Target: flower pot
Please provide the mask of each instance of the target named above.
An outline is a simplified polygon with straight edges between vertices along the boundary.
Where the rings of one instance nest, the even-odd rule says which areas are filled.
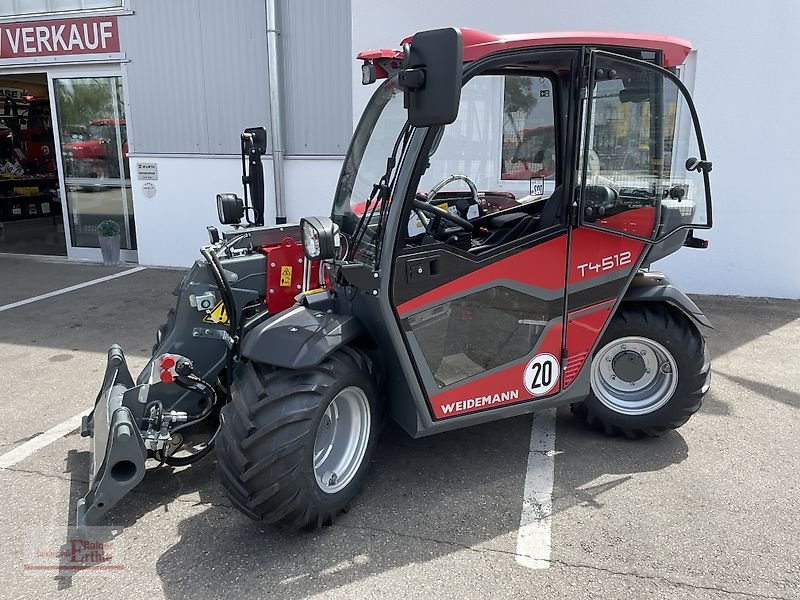
[[[106,266],[116,266],[120,264],[120,235],[113,236],[98,236],[103,259],[103,264]]]

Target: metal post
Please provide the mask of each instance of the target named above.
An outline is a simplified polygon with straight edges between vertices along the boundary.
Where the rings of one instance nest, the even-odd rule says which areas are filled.
[[[276,215],[276,224],[283,224],[287,222],[285,207],[284,180],[283,112],[281,93],[281,73],[279,68],[280,58],[278,48],[278,37],[280,33],[278,28],[277,7],[278,0],[266,0],[268,77],[269,81],[271,150],[273,166]]]

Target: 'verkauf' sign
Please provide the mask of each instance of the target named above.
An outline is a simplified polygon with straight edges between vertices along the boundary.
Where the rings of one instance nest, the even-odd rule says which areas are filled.
[[[38,21],[0,24],[0,62],[4,59],[19,59],[51,56],[108,53],[120,52],[120,47],[116,17],[95,17],[93,18]]]

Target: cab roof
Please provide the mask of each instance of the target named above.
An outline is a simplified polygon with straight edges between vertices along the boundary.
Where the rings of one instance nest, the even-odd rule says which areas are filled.
[[[468,28],[461,28],[464,62],[471,62],[493,53],[511,49],[528,47],[562,45],[575,46],[613,46],[662,51],[665,67],[674,67],[682,64],[692,48],[689,41],[675,37],[657,34],[597,32],[564,32],[499,35]],[[360,52],[356,57],[363,60],[387,59],[403,59],[403,54],[401,50],[381,49]],[[410,36],[401,41],[401,45],[412,41]]]

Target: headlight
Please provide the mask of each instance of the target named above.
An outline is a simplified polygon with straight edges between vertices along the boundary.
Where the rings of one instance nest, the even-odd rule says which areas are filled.
[[[310,260],[323,260],[334,258],[335,254],[334,225],[330,218],[324,217],[308,217],[301,220],[301,237],[305,255]]]
[[[244,202],[234,194],[217,194],[217,201],[218,214],[221,225],[238,225],[244,215]]]

